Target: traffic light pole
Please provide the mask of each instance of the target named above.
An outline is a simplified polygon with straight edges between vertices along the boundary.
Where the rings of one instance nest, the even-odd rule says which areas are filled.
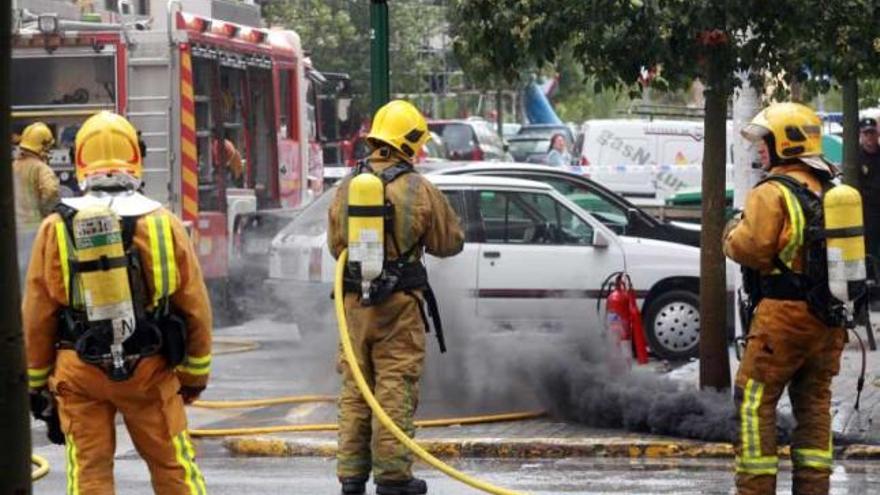
[[[10,116],[11,44],[11,8],[0,8],[0,77],[8,83],[0,85],[0,285],[3,289],[0,301],[0,436],[3,440],[3,447],[0,451],[0,494],[26,495],[31,493],[31,474],[30,470],[31,454],[29,407],[24,348],[21,326],[20,296],[14,206],[13,180],[11,163]]]
[[[390,100],[389,59],[389,31],[388,8],[386,0],[371,0],[370,12],[371,24],[371,31],[370,35],[371,43],[371,104],[373,113]]]

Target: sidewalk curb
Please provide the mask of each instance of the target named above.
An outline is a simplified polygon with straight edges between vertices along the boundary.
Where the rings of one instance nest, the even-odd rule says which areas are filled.
[[[504,458],[513,459],[582,457],[663,459],[668,458],[726,459],[735,457],[732,445],[723,443],[709,443],[689,440],[673,441],[619,437],[606,438],[587,438],[573,439],[551,438],[471,438],[428,439],[420,440],[419,444],[435,456],[443,458]],[[332,457],[336,455],[337,446],[335,440],[312,439],[281,439],[261,437],[242,437],[229,439],[223,442],[224,447],[234,455],[256,457]],[[839,459],[880,459],[880,446],[851,445],[836,449],[835,457]],[[779,449],[779,456],[789,457],[790,449],[786,446]]]

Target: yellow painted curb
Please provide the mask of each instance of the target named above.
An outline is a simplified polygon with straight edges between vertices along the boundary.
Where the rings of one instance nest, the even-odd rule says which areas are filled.
[[[734,457],[734,450],[730,444],[701,442],[688,440],[670,441],[621,437],[568,439],[558,438],[447,438],[418,440],[419,445],[435,456],[443,458],[505,458],[516,459],[585,457],[651,459],[730,459]],[[280,457],[332,457],[336,455],[337,446],[335,440],[309,439],[298,440],[255,437],[229,438],[223,444],[233,455]],[[842,459],[880,459],[880,446],[853,445],[837,451],[835,457]],[[783,458],[789,457],[789,446],[779,448],[778,455]]]

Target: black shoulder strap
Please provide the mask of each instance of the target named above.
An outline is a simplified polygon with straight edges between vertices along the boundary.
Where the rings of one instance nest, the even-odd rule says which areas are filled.
[[[141,217],[142,216],[125,216],[121,218],[121,225],[124,249],[128,252],[131,248],[136,231],[137,224]]]
[[[404,162],[400,162],[389,167],[378,174],[383,183],[387,185],[391,183],[399,177],[408,173],[414,172],[413,166],[411,164]]]

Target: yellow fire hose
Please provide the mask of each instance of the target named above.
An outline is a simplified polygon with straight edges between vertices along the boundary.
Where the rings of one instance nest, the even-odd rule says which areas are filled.
[[[264,399],[221,401],[212,401],[198,400],[192,403],[193,407],[209,409],[227,409],[250,408],[289,404],[313,403],[320,402],[335,402],[337,397],[325,395],[305,395],[303,396],[289,396]]]
[[[32,457],[32,463],[36,468],[32,473],[32,481],[36,481],[46,476],[49,472],[49,463],[44,457],[33,454]]]
[[[336,267],[334,283],[334,299],[341,342],[346,360],[350,367],[358,388],[374,414],[381,424],[386,428],[405,446],[423,461],[447,475],[472,487],[490,494],[501,495],[522,495],[518,492],[496,486],[469,476],[444,463],[432,455],[405,434],[394,422],[383,409],[376,399],[366,381],[359,366],[356,365],[357,361],[350,338],[344,309],[343,278],[344,269],[348,256],[347,250],[343,250],[338,259]]]
[[[194,437],[213,437],[281,433],[321,432],[338,431],[338,423],[319,423],[317,424],[295,424],[275,426],[217,429],[197,429],[189,430],[190,435]],[[418,420],[414,422],[415,426],[422,428],[447,427],[452,426],[481,424],[535,419],[543,416],[544,412],[519,412],[490,415],[435,419],[431,420]]]

